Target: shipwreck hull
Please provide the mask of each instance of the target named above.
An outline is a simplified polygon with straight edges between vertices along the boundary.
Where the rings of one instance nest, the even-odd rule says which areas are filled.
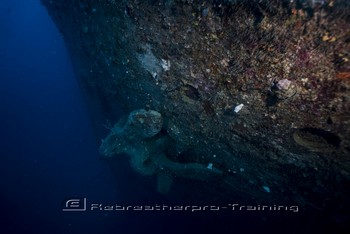
[[[121,109],[125,116],[137,109],[154,110],[161,114],[164,123],[159,134],[168,139],[162,153],[173,162],[184,164],[196,163],[215,167],[222,172],[221,176],[203,182],[195,173],[190,179],[176,179],[166,196],[177,200],[182,191],[204,202],[212,201],[223,203],[236,199],[245,202],[297,205],[310,213],[327,211],[327,217],[343,224],[349,219],[350,171],[350,13],[349,4],[345,1],[242,1],[187,1],[183,0],[145,1],[134,0],[116,1],[111,0],[57,1],[42,0],[63,36],[70,51],[77,75],[95,114],[100,113],[95,125],[98,138],[105,138],[110,132],[102,127],[108,123],[114,125],[121,117]]]

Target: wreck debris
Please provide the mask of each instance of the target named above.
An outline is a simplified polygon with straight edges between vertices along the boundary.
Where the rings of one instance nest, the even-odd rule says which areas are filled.
[[[234,108],[234,112],[237,113],[243,108],[244,104],[240,104],[238,105]]]
[[[330,152],[334,151],[338,148],[340,144],[340,140],[339,137],[332,133],[321,129],[309,128],[302,128],[304,129],[299,129],[294,132],[293,134],[293,138],[297,144],[298,144],[312,151],[317,152]]]
[[[145,52],[140,54],[137,54],[137,57],[141,65],[145,70],[149,72],[154,79],[158,81],[163,70],[167,71],[167,69],[170,69],[170,62],[169,62],[165,60],[159,60],[153,53],[151,49],[151,46],[147,44],[147,45],[144,46]]]
[[[161,59],[161,65],[164,71],[169,71],[171,66],[171,65],[169,60]]]
[[[198,180],[207,181],[223,174],[222,171],[216,168],[210,162],[208,165],[197,163],[183,163],[171,161],[166,155],[166,150],[169,143],[169,136],[161,136],[155,137],[160,133],[162,125],[162,118],[159,112],[152,110],[147,111],[141,108],[130,113],[124,126],[120,123],[116,124],[107,137],[102,142],[100,149],[101,154],[110,159],[117,154],[125,153],[129,155],[131,166],[138,172],[143,175],[157,175],[158,179],[158,183],[157,188],[160,193],[166,193],[170,189],[173,177],[176,176]]]

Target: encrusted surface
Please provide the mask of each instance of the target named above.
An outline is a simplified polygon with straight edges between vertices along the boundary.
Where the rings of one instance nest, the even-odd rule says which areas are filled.
[[[162,133],[173,141],[173,148],[167,152],[167,157],[179,162],[211,164],[225,173],[225,177],[215,182],[212,193],[224,199],[238,193],[247,200],[264,201],[296,202],[302,206],[318,210],[331,209],[344,216],[349,205],[350,155],[350,31],[349,4],[345,1],[189,1],[182,0],[152,1],[129,0],[121,1],[54,1],[42,0],[65,37],[80,79],[85,88],[104,104],[107,117],[121,104],[126,113],[138,108],[153,109],[162,114],[164,121]],[[338,144],[329,144],[328,136],[334,136]],[[208,191],[214,184],[209,182],[205,185]],[[317,129],[316,133],[304,129]],[[118,120],[109,118],[112,123]],[[219,186],[224,190],[215,190]]]

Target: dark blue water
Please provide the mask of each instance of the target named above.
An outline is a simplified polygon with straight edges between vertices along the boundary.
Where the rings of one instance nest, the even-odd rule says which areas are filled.
[[[37,0],[1,0],[0,5],[0,188],[1,220],[0,233],[75,233],[89,230],[96,233],[104,227],[106,231],[114,228],[107,215],[77,214],[66,214],[61,211],[61,203],[63,199],[73,196],[82,196],[103,201],[116,199],[118,195],[111,173],[106,164],[100,160],[98,153],[98,146],[92,131],[84,102],[74,75],[69,57],[62,38],[44,9]],[[99,223],[98,227],[93,223]]]

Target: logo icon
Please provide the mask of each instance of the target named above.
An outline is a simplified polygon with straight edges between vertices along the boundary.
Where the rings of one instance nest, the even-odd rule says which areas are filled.
[[[62,211],[86,211],[86,198],[68,198],[70,199],[65,199],[63,202],[63,206]]]

